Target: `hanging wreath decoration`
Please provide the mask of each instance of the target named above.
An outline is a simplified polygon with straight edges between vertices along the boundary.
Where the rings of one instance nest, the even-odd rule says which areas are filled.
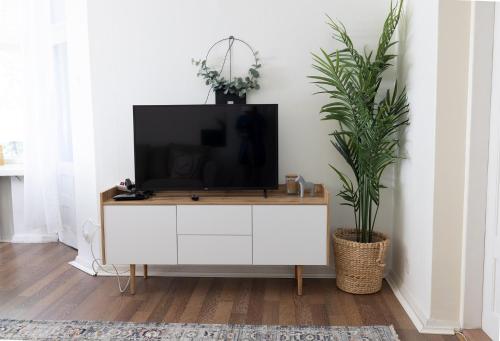
[[[245,97],[248,92],[252,90],[257,90],[261,88],[258,82],[260,75],[258,70],[261,66],[258,56],[258,51],[254,51],[252,47],[243,40],[230,36],[230,37],[219,40],[210,47],[204,60],[196,60],[192,59],[193,64],[199,67],[197,76],[205,80],[205,84],[211,87],[208,92],[206,102],[211,91],[223,91],[225,95],[232,94],[241,97]],[[248,75],[244,77],[232,77],[232,48],[235,41],[243,43],[247,47],[249,48],[254,58],[254,64],[252,64],[248,71]],[[208,66],[207,60],[213,48],[226,41],[230,42],[226,51],[222,65],[218,70]],[[224,78],[221,74],[226,64],[228,57],[229,59],[229,79]]]

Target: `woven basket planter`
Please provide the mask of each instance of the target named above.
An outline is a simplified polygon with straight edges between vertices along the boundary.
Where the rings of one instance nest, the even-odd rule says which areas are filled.
[[[390,241],[385,235],[381,233],[373,232],[373,243],[362,243],[356,242],[356,231],[352,229],[337,229],[334,234],[334,250],[336,273],[336,283],[338,288],[346,292],[357,294],[370,294],[380,291],[382,284],[383,274],[385,266],[384,260]]]

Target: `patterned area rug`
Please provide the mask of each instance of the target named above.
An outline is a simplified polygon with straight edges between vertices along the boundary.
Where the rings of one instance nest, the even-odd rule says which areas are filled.
[[[394,341],[399,340],[392,326],[339,327],[335,326],[314,327],[306,326],[263,326],[212,324],[176,324],[154,323],[109,322],[91,321],[40,321],[0,319],[0,339],[5,340],[194,340],[267,340],[296,341],[303,340],[320,341],[324,340],[347,341]]]

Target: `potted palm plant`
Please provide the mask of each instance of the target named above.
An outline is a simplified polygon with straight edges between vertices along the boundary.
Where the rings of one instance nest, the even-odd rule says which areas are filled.
[[[389,245],[389,239],[381,233],[375,232],[374,228],[380,202],[381,178],[385,169],[399,158],[399,135],[401,128],[409,123],[408,116],[409,107],[405,89],[398,90],[397,82],[383,93],[380,88],[385,70],[392,65],[391,61],[397,56],[389,51],[396,43],[392,39],[401,15],[402,2],[391,6],[383,27],[376,51],[366,51],[360,52],[355,49],[344,25],[329,18],[328,24],[333,30],[333,37],[342,44],[343,48],[330,53],[322,49],[320,54],[313,54],[314,68],[319,74],[310,77],[320,89],[319,93],[329,95],[330,102],[321,107],[322,120],[335,120],[338,124],[330,135],[333,146],[340,154],[352,171],[352,176],[347,175],[334,166],[330,165],[340,180],[342,187],[338,194],[343,200],[342,204],[353,207],[355,229],[338,229],[334,234],[334,249],[337,286],[342,290],[353,293],[362,294],[374,293],[380,290],[383,276],[385,252]]]

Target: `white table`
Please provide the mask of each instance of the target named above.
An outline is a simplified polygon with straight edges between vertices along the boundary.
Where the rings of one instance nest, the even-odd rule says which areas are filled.
[[[23,190],[24,164],[6,164],[0,166],[0,241],[11,241],[16,226],[22,226],[23,222],[23,199],[24,195]]]
[[[22,164],[6,164],[4,165],[0,165],[0,177],[8,177],[17,176],[21,177],[24,176],[24,165]]]

